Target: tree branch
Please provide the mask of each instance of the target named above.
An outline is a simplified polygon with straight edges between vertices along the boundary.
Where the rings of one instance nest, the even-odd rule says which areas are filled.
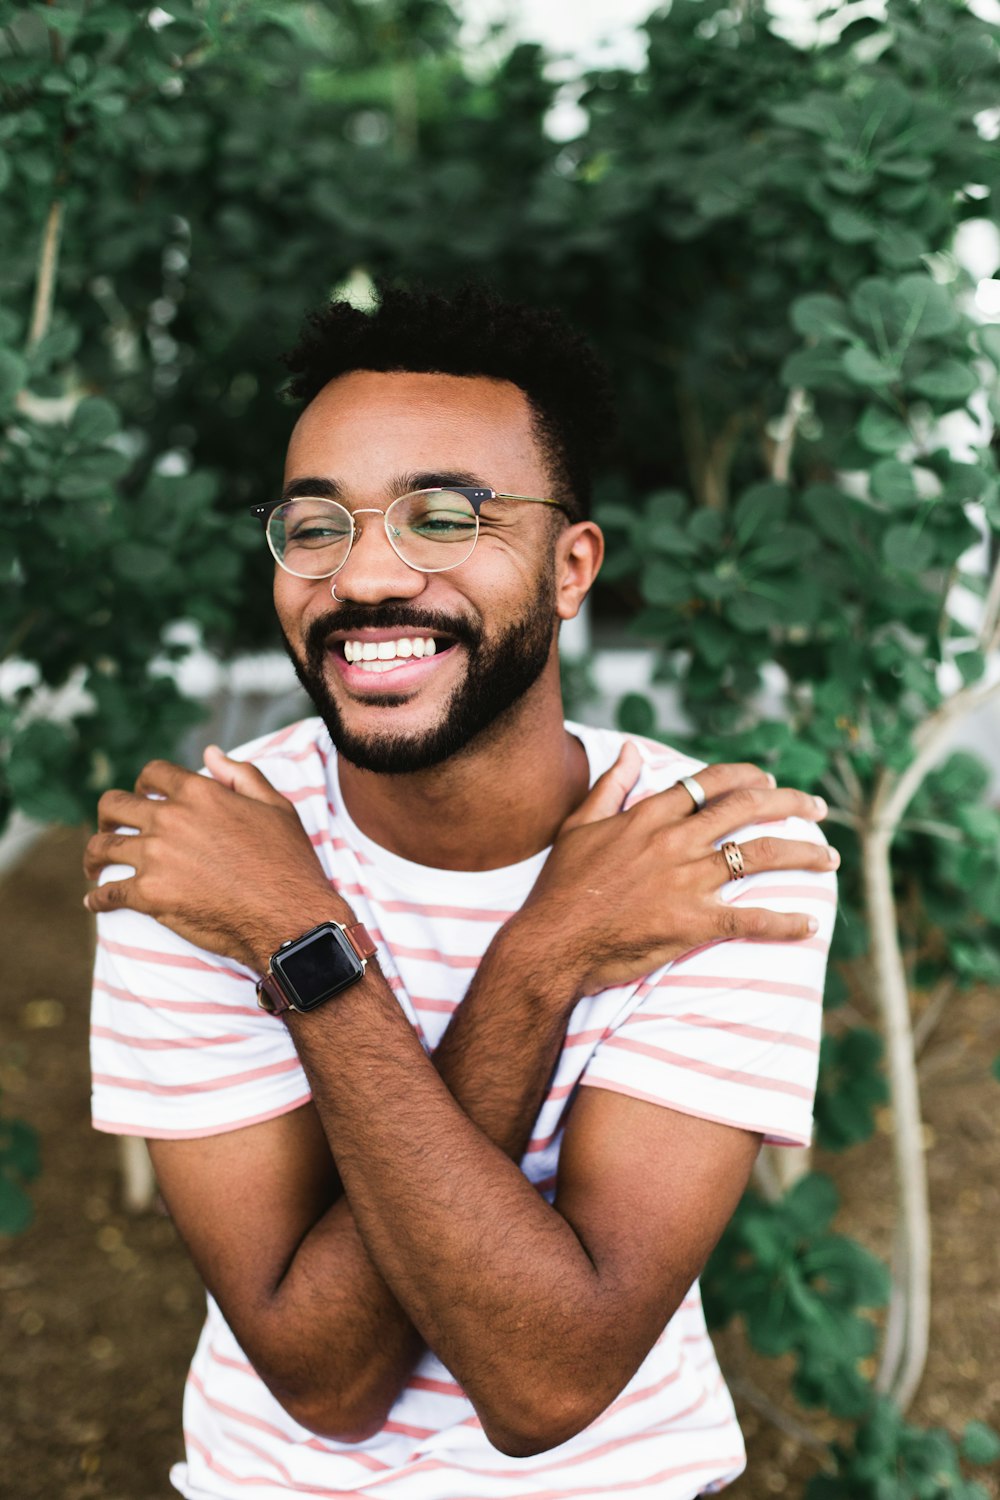
[[[897,914],[892,890],[891,833],[873,821],[862,836],[863,874],[876,991],[881,1010],[895,1123],[893,1142],[899,1200],[893,1295],[890,1304],[877,1389],[892,1396],[905,1412],[919,1384],[926,1361],[930,1318],[930,1222],[921,1114],[907,982],[899,940]]]
[[[26,348],[29,353],[35,349],[49,329],[52,314],[63,212],[63,203],[61,199],[53,199],[48,212],[39,259],[34,301]]]
[[[808,401],[804,387],[793,387],[789,391],[784,411],[778,423],[777,435],[770,466],[772,480],[782,483],[787,483],[790,477],[791,459],[799,421],[808,409]]]
[[[979,648],[984,654],[988,654],[1000,644],[1000,549],[998,553],[984,604],[984,611],[979,633]]]

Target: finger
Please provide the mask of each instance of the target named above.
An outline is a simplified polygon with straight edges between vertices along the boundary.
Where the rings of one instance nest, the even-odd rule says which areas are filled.
[[[285,804],[288,800],[274,789],[257,767],[248,762],[236,760],[226,755],[218,746],[210,745],[204,751],[204,763],[214,780],[240,795],[259,801],[276,805]]]
[[[87,893],[82,902],[89,911],[96,913],[118,910],[129,907],[129,889],[133,883],[130,879],[117,882],[109,882]]]
[[[705,794],[706,806],[713,801],[734,791],[745,788],[770,789],[773,785],[773,778],[759,767],[749,763],[722,763],[707,766],[687,778],[698,783]],[[678,781],[675,785],[647,799],[644,805],[644,816],[653,819],[659,824],[673,823],[690,817],[699,811],[690,792]]]
[[[154,760],[145,765],[135,782],[134,789],[135,793],[148,796],[152,794],[167,797],[177,797],[192,778],[194,773],[166,760]]]
[[[102,831],[112,831],[123,826],[143,830],[147,825],[155,804],[147,797],[117,789],[113,789],[103,794],[98,803],[98,828]]]
[[[765,837],[738,844],[746,875],[775,870],[798,870],[810,872],[826,872],[839,868],[840,854],[829,845],[779,838]],[[718,882],[724,882],[732,878],[728,863],[721,849],[708,857]]]
[[[119,864],[134,865],[136,846],[135,835],[107,832],[94,834],[89,840],[84,853],[83,868],[86,879],[97,880],[105,866]]]
[[[749,787],[774,788],[775,782],[770,773],[751,763],[721,763],[706,766],[689,778],[698,782],[705,794],[706,801],[711,801],[730,792]],[[690,795],[678,782],[676,790],[685,794],[690,802]]]
[[[720,901],[717,916],[718,936],[724,939],[769,942],[785,942],[800,941],[813,937],[819,929],[818,918],[805,913],[778,913],[765,908],[737,907]]]
[[[626,798],[638,779],[642,763],[638,747],[631,741],[626,741],[613,765],[597,779],[581,804],[562,826],[564,830],[599,821],[619,813]]]
[[[816,823],[826,816],[828,809],[824,800],[793,788],[745,787],[724,794],[697,814],[698,831],[712,843],[729,837],[738,830],[751,825],[782,821],[790,817],[797,817]]]

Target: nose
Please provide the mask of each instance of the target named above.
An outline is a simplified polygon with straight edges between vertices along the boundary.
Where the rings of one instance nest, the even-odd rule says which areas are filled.
[[[384,512],[373,508],[359,508],[353,515],[365,518],[356,522],[355,536],[347,560],[331,581],[339,603],[347,601],[372,605],[394,599],[414,599],[427,587],[428,575],[410,567],[398,556],[390,544],[385,529]]]

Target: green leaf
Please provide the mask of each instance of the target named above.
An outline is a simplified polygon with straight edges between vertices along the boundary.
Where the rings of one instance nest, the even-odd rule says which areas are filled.
[[[623,696],[618,705],[616,715],[618,726],[623,732],[644,737],[656,737],[656,713],[650,701],[644,694],[630,693]]]
[[[871,468],[871,491],[874,497],[893,507],[904,507],[915,504],[919,498],[911,467],[894,459],[882,459]]]
[[[733,510],[733,520],[736,540],[743,547],[760,531],[770,534],[781,526],[787,515],[790,503],[790,495],[786,485],[773,482],[765,482],[750,486],[739,498]]]
[[[978,650],[971,650],[959,653],[955,656],[954,661],[962,677],[963,683],[967,685],[980,679],[985,671],[986,661],[984,653]]]
[[[979,1421],[972,1421],[967,1424],[961,1439],[961,1453],[968,1462],[981,1466],[992,1465],[1000,1461],[1000,1437],[994,1429]]]
[[[841,357],[841,364],[844,372],[855,384],[878,388],[887,386],[899,379],[898,367],[877,357],[873,352],[864,346],[856,345],[844,351]]]
[[[119,543],[111,549],[111,560],[116,573],[123,580],[135,580],[150,583],[163,579],[170,570],[172,561],[168,553],[149,543],[129,541]]]
[[[827,294],[809,294],[796,299],[791,308],[791,322],[797,331],[806,336],[831,339],[852,338],[853,332],[846,307],[841,300]]]
[[[993,1059],[992,1070],[993,1075],[1000,1083],[1000,1053]]]
[[[968,400],[980,383],[971,369],[957,360],[949,360],[926,370],[909,381],[909,385],[917,392],[933,400],[958,404]]]
[[[915,574],[924,571],[932,562],[935,550],[933,539],[925,532],[915,530],[912,526],[899,525],[890,527],[883,538],[882,553],[886,562],[896,570]]]
[[[864,448],[871,452],[886,454],[895,454],[899,448],[911,442],[912,438],[909,430],[902,421],[884,408],[870,405],[864,411],[856,429],[858,440]]]
[[[927,275],[916,273],[900,279],[895,286],[907,309],[907,327],[911,329],[911,336],[918,339],[937,338],[954,330],[958,324],[960,316],[955,300],[956,294]]]
[[[660,559],[655,559],[644,566],[641,575],[641,588],[644,599],[652,605],[664,606],[681,604],[691,597],[694,591],[690,577],[685,570]]]
[[[881,263],[893,269],[901,269],[918,264],[930,248],[925,238],[912,229],[896,224],[883,226],[879,231],[876,242],[876,250]]]
[[[934,162],[927,158],[900,158],[883,158],[878,163],[878,171],[883,175],[898,180],[910,182],[924,179],[931,176],[934,170]]]
[[[14,1173],[23,1181],[30,1181],[38,1175],[39,1167],[38,1136],[36,1131],[24,1121],[0,1116],[0,1167]]]
[[[74,413],[70,425],[70,432],[73,439],[78,446],[95,446],[103,442],[119,430],[120,422],[118,411],[112,403],[104,398],[94,397],[82,401]]]
[[[4,1175],[0,1173],[0,1234],[13,1235],[21,1233],[31,1224],[33,1216],[33,1208],[30,1198],[17,1184]]]
[[[0,348],[0,410],[8,410],[12,405],[19,391],[23,388],[27,375],[27,364],[23,357],[11,350]]]
[[[798,1231],[813,1236],[823,1232],[836,1213],[839,1203],[839,1195],[831,1178],[825,1174],[811,1171],[790,1189],[781,1201],[782,1212],[795,1226]]]
[[[739,631],[750,634],[766,631],[780,621],[781,615],[774,601],[748,593],[742,593],[728,600],[724,606],[725,618]]]
[[[843,207],[835,209],[827,218],[827,227],[832,237],[840,242],[853,245],[867,242],[876,238],[877,230],[871,219],[857,211]]]

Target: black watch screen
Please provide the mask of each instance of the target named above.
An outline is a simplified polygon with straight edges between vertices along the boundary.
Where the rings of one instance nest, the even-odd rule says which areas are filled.
[[[271,970],[291,1004],[298,1010],[308,1011],[317,1007],[361,978],[364,973],[364,966],[345,934],[337,925],[330,923],[316,928],[283,947],[271,959]]]

